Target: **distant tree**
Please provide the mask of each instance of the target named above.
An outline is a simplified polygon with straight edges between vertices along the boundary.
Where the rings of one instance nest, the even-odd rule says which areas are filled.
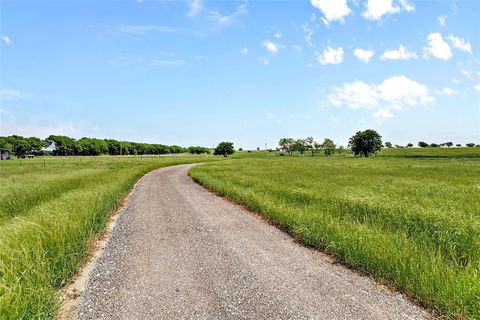
[[[290,155],[292,155],[293,150],[293,146],[295,142],[295,140],[291,138],[283,138],[281,139],[280,139],[278,144],[282,149],[282,150],[287,152]]]
[[[75,139],[66,136],[56,135],[50,135],[46,140],[49,144],[51,146],[54,148],[53,153],[54,155],[61,156],[65,156],[74,154],[75,143]]]
[[[392,148],[393,146],[391,142],[385,142],[385,147],[388,148]]]
[[[397,145],[396,143],[395,148],[405,148],[405,147],[401,145]]]
[[[260,147],[257,147],[257,151],[260,151]]]
[[[408,148],[412,148],[413,146],[413,144],[411,143],[409,143],[405,146]]]
[[[349,142],[349,146],[356,157],[362,155],[366,157],[377,152],[377,151],[381,150],[382,146],[381,136],[375,130],[370,129],[363,131],[358,131],[355,135],[350,138]]]
[[[314,156],[315,148],[315,143],[316,143],[314,138],[310,136],[305,139],[306,147],[307,149],[311,151],[312,158]]]
[[[234,153],[235,153],[234,147],[232,142],[220,142],[214,151],[214,155],[222,155],[225,157]]]
[[[480,144],[476,144],[475,147],[479,148],[480,146]]]
[[[307,147],[305,139],[296,139],[293,145],[293,150],[296,151],[301,152],[299,153],[303,156],[305,152]]]
[[[342,156],[344,156],[344,153],[346,153],[346,148],[342,145],[338,147],[337,152]]]
[[[418,142],[418,146],[422,148],[425,148],[429,146],[429,144],[423,141],[419,141],[421,142]]]
[[[324,152],[325,156],[329,156],[335,153],[336,149],[336,145],[334,143],[331,139],[325,138],[324,142],[322,144],[322,148]]]
[[[467,143],[466,146],[469,147],[475,147],[475,143]]]
[[[456,144],[457,147],[461,147],[463,145],[460,144]]]
[[[239,148],[238,151],[243,151],[243,148]]]
[[[187,151],[192,154],[210,154],[211,150],[209,148],[197,146],[192,146],[187,148]]]
[[[447,142],[444,144],[448,147],[452,147],[453,146],[453,142]]]
[[[437,148],[441,145],[435,143],[431,143],[430,146],[432,148]]]

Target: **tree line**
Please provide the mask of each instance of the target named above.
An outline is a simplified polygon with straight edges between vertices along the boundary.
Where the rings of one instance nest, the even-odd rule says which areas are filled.
[[[423,148],[432,148],[447,147],[449,148],[454,146],[454,142],[434,143],[428,143],[424,141],[419,141],[417,145],[418,147]],[[405,146],[395,144],[394,146],[391,142],[385,142],[385,147],[388,148],[412,148],[414,145],[411,143],[409,143]],[[468,147],[480,147],[480,145],[479,144],[471,143],[466,143],[465,146]],[[456,147],[462,147],[462,144],[455,144]]]
[[[0,136],[0,149],[4,149],[8,150],[18,157],[31,154],[34,155],[41,155],[50,154],[56,156],[87,156],[110,155],[143,155],[148,154],[155,155],[184,153],[188,152],[194,154],[208,154],[212,151],[207,147],[193,146],[186,148],[175,145],[170,145],[142,143],[123,141],[112,139],[82,138],[78,140],[67,136],[57,135],[51,135],[45,139],[41,139],[36,137],[24,137],[15,135],[9,136]]]

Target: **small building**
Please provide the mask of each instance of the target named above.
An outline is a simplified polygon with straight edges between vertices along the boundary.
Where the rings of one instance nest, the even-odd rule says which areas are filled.
[[[11,154],[9,150],[5,149],[1,149],[0,152],[0,160],[10,160],[11,158]]]

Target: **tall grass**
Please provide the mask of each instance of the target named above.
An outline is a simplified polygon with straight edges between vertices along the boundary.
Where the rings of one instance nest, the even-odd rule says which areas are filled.
[[[280,227],[292,233],[306,244],[317,247],[333,255],[346,264],[396,288],[417,299],[424,305],[452,317],[480,318],[480,164],[479,160],[457,159],[421,159],[383,158],[365,159],[347,158],[271,157],[267,159],[252,159],[232,160],[195,167],[189,172],[195,180],[240,203],[260,213]]]
[[[88,255],[91,240],[103,230],[111,212],[117,208],[123,198],[141,176],[154,169],[177,164],[212,160],[212,158],[179,157],[181,158],[141,159],[122,158],[50,160],[44,164],[42,160],[16,161],[1,161],[0,166],[0,319],[47,319],[54,318],[59,306],[58,289],[66,284]]]

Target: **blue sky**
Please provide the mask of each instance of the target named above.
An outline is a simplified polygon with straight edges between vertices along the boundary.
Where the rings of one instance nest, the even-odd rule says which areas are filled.
[[[308,1],[174,1],[0,1],[0,135],[16,134],[45,137],[51,134],[64,134],[79,138],[85,136],[169,144],[210,146],[222,140],[233,141],[238,148],[274,147],[280,138],[313,136],[319,140],[328,137],[343,146],[358,129],[375,128],[387,140],[399,144],[424,140],[431,142],[480,142],[480,1],[315,0]]]

